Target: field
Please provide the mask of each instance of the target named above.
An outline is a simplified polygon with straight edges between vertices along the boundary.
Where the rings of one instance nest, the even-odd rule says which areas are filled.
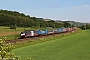
[[[20,37],[20,33],[25,30],[34,30],[39,28],[22,28],[18,27],[17,26],[16,30],[14,29],[10,29],[10,27],[8,27],[0,26],[0,39],[4,39],[4,37],[7,37],[7,40],[14,40],[19,38]],[[46,28],[40,28],[41,29],[46,29]],[[48,29],[49,29],[48,27],[47,30]]]
[[[36,44],[31,46],[24,47],[16,49],[13,50],[13,51],[16,55],[21,57],[22,59],[22,60],[27,57],[29,57],[33,59],[34,60],[90,60],[90,30],[86,30],[88,31],[82,31],[81,33],[77,33],[77,34],[66,37],[60,38],[52,41],[48,41],[43,43]]]
[[[14,29],[10,29],[10,27],[8,27],[0,26],[0,39],[4,39],[2,38],[7,37],[7,40],[14,40],[16,37],[18,39],[19,36],[21,31],[24,31],[24,28],[17,28],[16,30]],[[28,29],[30,28],[25,28]]]

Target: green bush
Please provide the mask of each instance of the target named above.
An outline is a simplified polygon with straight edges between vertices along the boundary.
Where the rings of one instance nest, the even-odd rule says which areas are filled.
[[[16,29],[16,26],[12,25],[11,24],[10,29]]]
[[[19,56],[15,56],[14,52],[13,54],[12,51],[14,49],[13,45],[9,43],[10,44],[6,44],[5,40],[6,42],[6,36],[4,39],[0,39],[0,60],[21,60]],[[34,59],[27,57],[29,58],[24,59],[27,60],[32,60]]]

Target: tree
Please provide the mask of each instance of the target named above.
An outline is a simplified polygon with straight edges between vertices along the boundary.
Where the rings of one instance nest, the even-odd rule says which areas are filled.
[[[90,24],[86,24],[86,29],[90,29]]]
[[[89,31],[90,29],[90,23],[89,25]]]
[[[20,13],[16,11],[0,10],[0,26],[8,26],[15,25],[16,23],[17,27],[36,27],[34,28],[41,27],[50,27],[55,28],[66,27],[70,27],[71,25],[70,24],[66,22],[61,22],[63,23],[56,22],[53,20],[45,21],[42,17],[39,21],[36,17],[32,17],[28,15],[26,15],[22,13]]]
[[[65,28],[70,27],[71,27],[70,23],[64,22],[64,26]]]
[[[90,24],[86,24],[78,28],[82,28],[80,29],[85,30],[89,29],[90,31]]]

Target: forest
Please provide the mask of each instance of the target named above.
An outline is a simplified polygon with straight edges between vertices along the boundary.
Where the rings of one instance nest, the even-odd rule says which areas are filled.
[[[53,20],[48,21],[42,20],[37,20],[37,17],[32,17],[29,15],[25,15],[24,13],[20,13],[16,11],[2,10],[1,8],[0,13],[0,26],[8,26],[8,27],[12,25],[19,27],[50,27],[54,28],[67,27],[71,27],[71,25],[69,23],[65,22],[56,22]]]
[[[30,15],[26,15],[23,13],[22,13],[15,11],[4,10],[0,9],[0,26],[8,26],[9,27],[13,25],[13,26],[22,27],[32,27],[36,28],[37,26],[37,28],[42,27],[46,27],[59,28],[66,27],[64,28],[69,27],[73,27],[76,25],[73,24],[69,24],[71,23],[63,21],[61,22],[57,22],[54,20],[52,20],[46,21],[42,19],[43,20],[38,20],[38,18],[36,17],[31,17]],[[77,26],[83,30],[88,29],[90,29],[90,24],[85,24],[81,26]]]

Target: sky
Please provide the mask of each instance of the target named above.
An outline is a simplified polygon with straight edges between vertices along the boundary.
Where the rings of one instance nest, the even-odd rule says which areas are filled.
[[[40,18],[46,18],[56,20],[60,20],[67,21],[65,20],[74,21],[81,22],[90,23],[90,0],[0,0],[0,9],[13,11],[17,11],[21,13],[25,13],[24,14]]]

